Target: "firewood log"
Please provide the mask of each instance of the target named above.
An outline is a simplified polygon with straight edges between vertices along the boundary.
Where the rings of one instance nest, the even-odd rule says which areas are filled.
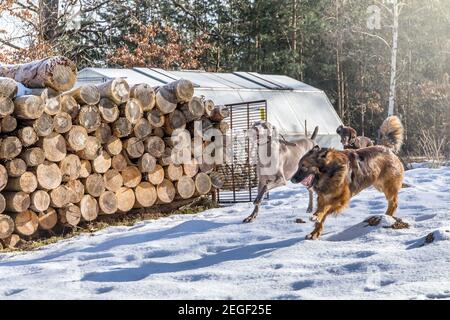
[[[78,124],[85,128],[86,129],[88,133],[95,131],[100,125],[101,123],[101,119],[99,111],[97,106],[86,105],[82,107],[81,108],[78,115]]]
[[[187,199],[191,198],[194,194],[196,190],[196,188],[194,180],[190,177],[186,176],[181,176],[176,183],[177,192],[183,199]]]
[[[163,128],[161,127],[156,127],[152,129],[154,130],[153,131],[152,135],[155,136],[162,138],[163,138],[165,134]]]
[[[156,160],[153,156],[148,153],[145,153],[139,158],[138,163],[138,167],[141,172],[146,173],[153,172],[156,166]]]
[[[184,115],[187,122],[191,122],[197,120],[199,120],[203,115],[205,111],[204,108],[204,104],[200,97],[193,97],[191,101],[181,104],[179,108],[182,113],[183,111],[183,115]]]
[[[209,175],[211,182],[212,187],[218,189],[222,188],[225,182],[225,178],[223,174],[219,172],[215,171],[213,173],[212,171]]]
[[[92,196],[90,195],[84,195],[79,204],[80,208],[81,216],[85,221],[90,222],[96,219],[98,215],[99,211],[99,208],[97,200]]]
[[[24,95],[14,99],[14,115],[19,119],[31,120],[39,118],[43,114],[44,110],[44,104],[42,98],[38,96],[30,95]]]
[[[151,155],[156,158],[160,158],[163,154],[165,149],[165,145],[164,141],[160,138],[155,136],[150,136],[144,141],[145,151]]]
[[[115,169],[109,169],[103,176],[104,184],[106,189],[110,191],[115,192],[119,190],[123,185],[123,178],[119,171]]]
[[[215,105],[213,101],[208,99],[204,103],[205,114],[208,116],[210,116],[212,110],[214,109]]]
[[[135,137],[141,140],[145,139],[146,138],[151,135],[152,128],[148,120],[144,118],[140,118],[136,123],[133,128],[133,132]]]
[[[186,126],[186,120],[183,114],[180,110],[175,110],[169,114],[165,116],[164,131],[169,135],[170,135],[177,129],[184,129]]]
[[[191,160],[191,161],[184,163],[183,166],[184,175],[185,175],[192,178],[197,174],[198,170],[198,165],[195,160]]]
[[[76,125],[73,125],[71,129],[66,133],[64,135],[67,142],[67,147],[74,151],[79,151],[85,148],[87,140],[88,135],[87,131],[84,127]]]
[[[33,128],[38,136],[40,137],[44,137],[48,136],[53,132],[54,126],[53,117],[45,113],[43,113],[40,117],[32,122]]]
[[[117,199],[118,206],[118,211],[121,212],[127,212],[131,210],[134,206],[135,202],[135,194],[132,188],[122,187],[117,191],[115,192]]]
[[[116,78],[105,83],[96,85],[100,92],[100,96],[103,98],[107,98],[111,100],[116,104],[120,104],[124,103],[129,100],[130,90],[128,83],[124,79],[120,78]]]
[[[37,186],[37,179],[35,175],[31,172],[25,172],[24,174],[19,177],[15,178],[9,177],[7,185],[5,189],[8,191],[22,191],[26,193],[31,193],[36,190]]]
[[[100,150],[97,156],[92,162],[92,168],[94,172],[99,173],[104,173],[110,168],[112,163],[111,156],[104,150]]]
[[[147,182],[142,182],[134,189],[135,195],[135,202],[134,207],[137,208],[146,208],[150,207],[156,202],[157,198],[157,193],[156,189],[151,183]]]
[[[21,128],[17,132],[17,136],[21,142],[23,146],[24,147],[28,147],[36,143],[39,139],[36,132],[33,127],[29,126]]]
[[[107,98],[102,98],[98,104],[99,112],[104,122],[108,123],[112,123],[118,119],[119,115],[119,109],[117,105],[114,102]]]
[[[69,96],[62,96],[60,99],[60,111],[68,113],[72,118],[73,119],[75,119],[78,115],[80,108],[79,104],[76,101],[73,97]]]
[[[68,154],[60,163],[59,161],[59,166],[62,176],[62,181],[68,181],[77,179],[80,177],[81,167],[81,163],[80,159],[77,155],[73,154]]]
[[[43,149],[38,147],[35,147],[24,150],[21,154],[20,157],[24,160],[27,166],[31,167],[35,167],[41,164],[45,161],[45,155]]]
[[[123,171],[128,165],[126,158],[121,154],[117,154],[112,157],[111,165],[113,169],[115,169],[119,171]]]
[[[101,123],[101,125],[97,128],[95,132],[95,136],[99,141],[102,144],[106,144],[112,137],[112,132],[110,127],[109,124],[105,123]]]
[[[118,209],[118,201],[117,197],[115,193],[111,191],[104,191],[100,196],[98,200],[99,207],[102,214],[115,214]]]
[[[215,106],[210,112],[209,117],[212,121],[219,122],[228,117],[230,113],[229,108],[225,106],[221,105],[222,106]]]
[[[130,98],[125,104],[121,106],[120,110],[122,110],[121,115],[122,116],[123,116],[133,125],[137,123],[139,119],[143,118],[143,109],[141,104],[138,99]]]
[[[13,99],[16,95],[18,90],[16,81],[15,80],[10,78],[0,77],[0,97],[5,97]]]
[[[163,155],[158,159],[158,163],[163,166],[168,166],[168,165],[173,163],[173,159],[172,158],[173,152],[172,148],[167,146],[164,151]]]
[[[2,96],[0,94],[0,117],[3,117],[11,114],[14,110],[14,104],[12,100],[8,97]]]
[[[131,87],[130,92],[131,99],[132,98],[134,98],[139,100],[142,106],[143,111],[146,112],[152,110],[155,105],[156,100],[155,96],[155,92],[153,88],[149,85],[144,83],[140,84],[137,84]]]
[[[56,163],[49,162],[45,162],[37,166],[36,170],[36,174],[38,185],[40,189],[51,190],[57,187],[61,184],[62,180],[62,175],[61,171]]]
[[[134,166],[128,166],[121,172],[123,180],[123,183],[125,187],[133,188],[137,186],[141,181],[142,177],[142,175],[138,168]]]
[[[152,183],[153,185],[157,185],[161,183],[164,179],[164,171],[163,167],[157,164],[152,172],[148,173],[147,177],[148,181]]]
[[[90,161],[88,160],[83,160],[85,159],[81,160],[80,161],[81,167],[80,169],[79,178],[86,178],[91,174],[92,170],[92,166]]]
[[[0,123],[1,131],[1,132],[6,133],[7,133],[14,131],[17,127],[17,122],[16,118],[10,115],[7,115],[2,118]]]
[[[105,146],[106,151],[112,156],[114,156],[118,155],[122,152],[123,146],[123,144],[119,137],[112,136],[108,141]]]
[[[96,136],[88,136],[86,142],[85,148],[84,149],[77,152],[77,155],[82,159],[89,160],[93,160],[99,155],[99,151],[101,148],[101,144],[99,140],[98,140]]]
[[[66,141],[62,135],[58,133],[54,132],[49,135],[41,139],[42,143],[40,143],[46,159],[53,162],[57,162],[61,161],[65,158],[67,154],[66,145]]]
[[[70,115],[68,113],[64,112],[59,112],[53,116],[53,128],[56,133],[62,134],[67,132],[71,129],[72,125],[72,119]]]
[[[181,79],[176,81],[169,83],[163,86],[159,87],[156,93],[156,105],[164,115],[165,114],[172,112],[176,109],[176,104],[189,101],[192,99],[194,92],[194,87],[191,81],[183,79]]]
[[[8,136],[0,141],[0,159],[4,159],[9,160],[14,158],[17,157],[20,153],[22,149],[22,145],[20,141],[17,137],[12,136]]]
[[[90,175],[90,176],[83,180],[83,183],[85,187],[85,192],[93,196],[94,197],[99,197],[105,190],[105,183],[102,175],[94,173]]]
[[[19,158],[16,158],[6,162],[5,165],[6,170],[9,177],[19,177],[26,172],[27,168],[25,161]],[[7,183],[6,182],[1,176],[2,172],[2,169],[0,169],[0,188],[3,184],[3,182]]]
[[[46,211],[49,207],[51,201],[49,193],[43,190],[37,190],[30,194],[30,209],[36,212],[42,212]]]
[[[21,83],[30,88],[42,88],[49,87],[61,92],[71,89],[74,85],[76,81],[76,66],[73,62],[66,58],[61,56],[56,56],[24,64],[8,65],[0,65],[0,76],[11,78]]]
[[[170,137],[167,137],[163,139],[166,145],[176,149],[182,149],[186,147],[190,147],[191,145],[191,136],[188,130],[184,129],[176,129],[171,135]]]
[[[61,208],[70,203],[71,197],[70,190],[64,185],[59,185],[59,186],[49,192],[50,197],[51,201],[51,206],[55,208]]]
[[[204,195],[210,192],[212,186],[211,184],[211,180],[209,176],[205,173],[201,172],[197,174],[195,178],[195,182],[196,190],[199,195]]]
[[[173,182],[178,180],[182,177],[183,173],[183,166],[181,165],[169,164],[168,166],[164,167],[165,177],[167,179]]]
[[[69,195],[69,203],[76,203],[80,202],[84,194],[85,190],[84,184],[79,180],[78,179],[76,180],[71,180],[66,183],[65,186],[67,188]]]
[[[57,211],[53,208],[49,207],[45,212],[39,212],[38,217],[38,225],[40,229],[45,230],[50,230],[55,227],[58,221],[58,216]]]
[[[173,184],[170,180],[166,179],[164,179],[161,183],[157,185],[157,194],[159,202],[164,203],[170,203],[174,200],[176,192],[175,188]]]
[[[76,88],[74,88],[69,91],[64,92],[63,95],[68,95],[73,97],[79,104],[84,105],[93,105],[97,104],[100,100],[100,92],[98,88],[96,86],[92,85],[83,85]]]
[[[38,217],[36,213],[30,210],[25,210],[21,212],[16,214],[13,214],[12,217],[14,220],[15,228],[15,232],[23,236],[31,236],[37,232],[39,225],[39,221]]]
[[[5,239],[11,236],[11,235],[14,231],[15,227],[14,225],[14,221],[10,216],[2,214],[0,214],[0,239]]]
[[[48,114],[49,115],[55,115],[60,112],[61,112],[62,107],[61,102],[62,97],[60,96],[56,96],[54,97],[48,97],[44,99],[44,113]]]
[[[19,192],[3,192],[3,195],[5,199],[6,205],[6,211],[15,212],[23,212],[29,208],[30,204],[30,198],[29,194],[22,191],[17,191]]]
[[[81,212],[80,207],[74,204],[71,203],[62,208],[58,209],[58,216],[59,220],[63,225],[70,226],[74,227],[78,225],[81,219]]]
[[[129,158],[141,158],[144,153],[144,142],[135,137],[131,137],[123,142],[123,146]]]
[[[112,130],[114,135],[119,138],[126,137],[131,134],[132,130],[132,125],[130,121],[127,118],[123,117],[119,117],[112,125]]]
[[[154,107],[147,115],[147,119],[153,128],[158,128],[163,126],[165,121],[165,117],[164,115],[159,109],[155,108]]]

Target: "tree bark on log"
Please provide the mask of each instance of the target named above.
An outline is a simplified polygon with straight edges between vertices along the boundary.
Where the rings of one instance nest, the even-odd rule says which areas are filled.
[[[0,65],[0,76],[11,78],[18,82],[19,82],[30,88],[42,88],[49,87],[60,92],[68,90],[72,88],[76,81],[76,75],[77,71],[76,66],[73,62],[66,58],[61,56],[56,56],[24,64],[8,65]]]
[[[38,185],[36,175],[31,172],[25,172],[24,174],[19,177],[15,178],[9,178],[8,181],[7,185],[5,189],[8,191],[22,191],[26,193],[31,193],[36,190]]]
[[[212,121],[219,122],[223,120],[225,118],[229,117],[230,112],[228,107],[222,105],[220,106],[215,106],[210,112],[209,117]]]
[[[112,136],[112,132],[110,127],[109,124],[105,123],[101,123],[101,125],[97,128],[95,132],[95,136],[99,141],[102,145],[107,143]]]
[[[33,147],[35,148],[31,148],[24,150],[20,156],[25,162],[27,166],[31,167],[35,167],[45,162],[45,155],[43,149],[38,147]]]
[[[191,122],[197,120],[198,120],[202,117],[205,112],[204,104],[200,97],[193,97],[192,100],[181,105],[179,109],[182,112],[185,117],[187,122]]]
[[[18,191],[20,192],[4,192],[3,195],[5,199],[6,205],[6,211],[15,212],[23,212],[27,210],[29,208],[30,204],[30,195],[22,191]]]
[[[10,78],[0,77],[0,97],[6,97],[12,99],[16,96],[18,90],[16,81],[15,80]]]
[[[6,168],[4,166],[0,164],[0,191],[4,189],[6,187],[8,180],[8,172]]]

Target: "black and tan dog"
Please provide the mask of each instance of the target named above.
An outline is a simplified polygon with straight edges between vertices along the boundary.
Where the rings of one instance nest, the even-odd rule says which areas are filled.
[[[384,193],[388,202],[387,215],[393,216],[397,208],[398,193],[402,186],[404,170],[402,163],[395,154],[400,148],[403,141],[403,127],[398,117],[392,115],[384,121],[378,132],[378,145],[355,150],[349,149],[341,151],[316,146],[304,156],[300,161],[298,170],[291,180],[294,183],[301,183],[309,188],[313,187],[318,196],[318,207],[312,218],[316,223],[313,231],[306,239],[316,239],[321,235],[326,217],[333,213],[339,213],[347,207],[351,198],[363,190],[371,186]]]
[[[362,136],[357,136],[357,133],[355,129],[349,126],[345,126],[341,125],[336,129],[336,133],[340,135],[341,139],[341,142],[345,150],[346,149],[358,149],[366,147],[373,146],[374,144],[372,140],[370,138]]]

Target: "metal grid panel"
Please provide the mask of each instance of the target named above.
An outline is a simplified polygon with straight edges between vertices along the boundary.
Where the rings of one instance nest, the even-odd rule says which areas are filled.
[[[223,187],[218,192],[217,198],[219,203],[226,203],[249,202],[254,201],[257,195],[257,188],[258,182],[256,162],[257,152],[256,148],[250,146],[248,132],[254,122],[261,120],[266,120],[267,114],[267,102],[265,100],[227,105],[230,109],[230,118],[229,116],[230,129],[227,135],[227,139],[231,144],[227,146],[227,163],[218,168],[219,172],[222,172],[225,178],[225,182]]]

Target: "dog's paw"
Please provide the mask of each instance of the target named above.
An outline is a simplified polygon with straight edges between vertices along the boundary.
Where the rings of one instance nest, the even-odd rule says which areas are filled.
[[[307,235],[306,235],[305,239],[308,240],[317,240],[319,238],[320,234],[316,232],[313,232],[311,233]]]
[[[313,208],[307,208],[306,213],[309,213],[313,212]]]
[[[256,217],[252,216],[249,216],[243,220],[243,223],[249,223],[254,221]]]
[[[310,221],[317,222],[317,216],[315,215],[311,215],[313,216],[310,216],[309,220],[310,218]]]

